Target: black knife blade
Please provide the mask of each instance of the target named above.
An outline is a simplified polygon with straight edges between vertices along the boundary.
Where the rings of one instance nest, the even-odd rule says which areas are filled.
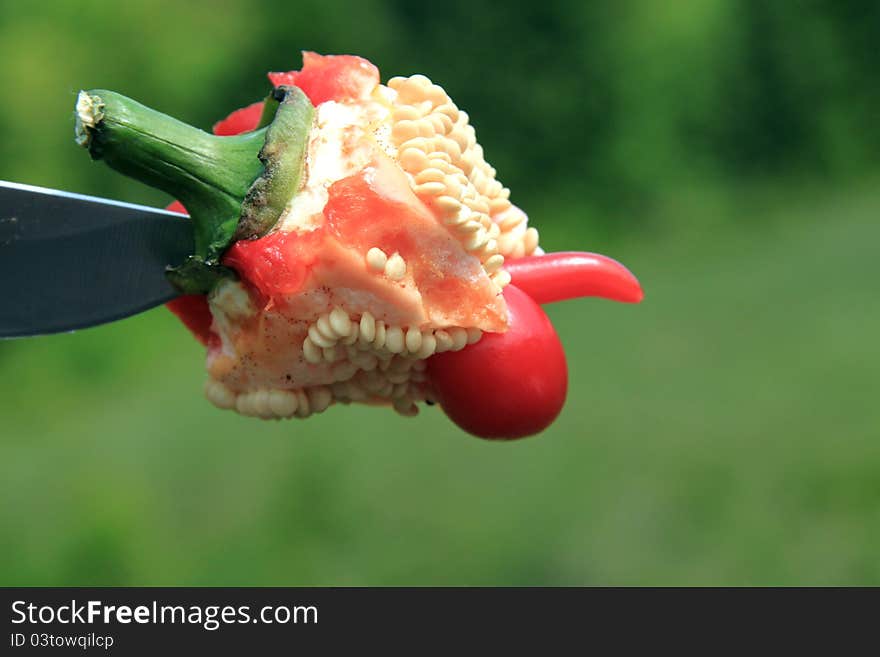
[[[124,318],[171,300],[178,294],[165,277],[165,266],[178,264],[193,251],[192,229],[187,218],[164,210],[21,184],[0,181],[0,338],[20,337],[75,330]]]

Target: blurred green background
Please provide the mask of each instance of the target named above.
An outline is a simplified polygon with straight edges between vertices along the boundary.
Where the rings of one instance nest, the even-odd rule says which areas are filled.
[[[544,248],[598,250],[622,260],[641,278],[648,296],[638,308],[585,299],[548,308],[568,351],[570,375],[569,403],[557,423],[542,436],[510,444],[483,442],[461,433],[435,408],[412,421],[384,410],[341,406],[308,421],[265,423],[214,410],[202,397],[203,351],[164,309],[77,334],[0,342],[0,579],[3,585],[778,584],[880,584],[880,310],[876,291],[880,221],[880,5],[871,1],[816,0],[802,3],[720,0],[508,3],[504,4],[383,2],[101,2],[0,2],[0,178],[156,205],[169,199],[96,164],[72,144],[72,107],[79,88],[110,87],[206,129],[230,110],[259,98],[268,89],[264,71],[298,68],[300,49],[366,55],[388,77],[422,72],[441,84],[470,115],[490,161],[542,234]]]

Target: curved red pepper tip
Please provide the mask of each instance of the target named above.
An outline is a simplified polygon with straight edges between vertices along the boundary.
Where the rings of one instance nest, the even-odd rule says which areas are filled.
[[[582,297],[599,297],[625,303],[639,303],[643,298],[644,294],[638,280],[625,266],[613,259],[599,254],[580,252],[558,252],[513,259],[505,262],[505,268],[511,275],[512,283],[541,304]]]

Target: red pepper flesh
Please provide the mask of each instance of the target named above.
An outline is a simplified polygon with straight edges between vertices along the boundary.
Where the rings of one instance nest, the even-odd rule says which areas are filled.
[[[302,285],[310,269],[315,263],[324,231],[320,229],[301,234],[294,232],[273,232],[257,240],[241,240],[234,243],[227,252],[222,261],[224,265],[245,274],[244,278],[265,297],[270,298],[294,294]]]
[[[213,318],[208,305],[206,295],[181,295],[166,304],[167,308],[181,320],[199,342],[206,346],[214,344],[219,342],[219,338],[211,329]]]
[[[379,82],[379,72],[375,65],[361,57],[349,55],[336,55],[322,56],[306,50],[303,54],[303,67],[300,71],[274,72],[268,74],[269,79],[276,87],[282,85],[296,85],[304,92],[315,106],[328,100],[341,101],[362,99],[369,95]]]
[[[220,136],[232,136],[255,129],[259,123],[263,111],[264,101],[258,101],[235,111],[230,114],[224,119],[215,123],[212,130],[213,134]]]

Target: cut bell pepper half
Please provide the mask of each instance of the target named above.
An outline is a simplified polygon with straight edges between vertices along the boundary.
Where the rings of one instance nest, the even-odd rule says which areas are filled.
[[[542,253],[537,235],[484,158],[466,113],[459,110],[442,88],[420,75],[380,82],[378,69],[362,57],[304,54],[302,70],[268,74],[276,91],[215,123],[211,137],[110,92],[89,92],[77,107],[77,139],[97,159],[181,198],[167,209],[191,214],[199,239],[195,265],[218,274],[202,293],[182,295],[167,305],[208,349],[207,397],[217,406],[264,418],[305,417],[336,403],[388,404],[404,416],[417,413],[417,402],[437,403],[462,429],[483,438],[508,439],[541,433],[560,414],[567,392],[567,365],[561,342],[541,305],[581,297],[595,297],[638,304],[644,295],[636,277],[618,261],[598,254],[577,252]],[[173,140],[196,140],[203,157],[193,164]],[[210,193],[191,188],[193,178],[208,180]],[[145,125],[135,140],[136,124],[141,116]]]

